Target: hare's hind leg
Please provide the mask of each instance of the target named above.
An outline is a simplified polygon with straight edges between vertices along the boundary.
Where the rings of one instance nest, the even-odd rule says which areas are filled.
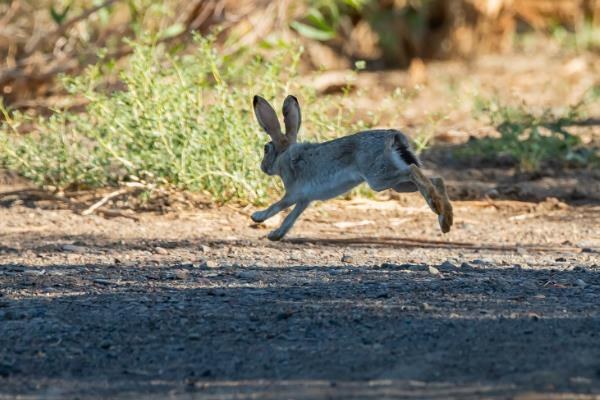
[[[412,182],[416,185],[420,192],[426,200],[431,209],[438,215],[438,222],[443,233],[449,232],[453,222],[453,212],[452,207],[448,198],[443,180],[440,178],[432,178],[431,180],[424,175],[417,165],[412,164],[410,167],[410,177]]]
[[[426,177],[420,169],[420,168],[413,164],[409,165],[410,171],[410,179],[417,187],[419,191],[425,199],[428,204],[434,213],[441,214],[443,210],[442,201],[441,197],[440,197],[430,179]]]
[[[441,228],[444,233],[448,232],[453,224],[453,209],[447,194],[446,188],[443,179],[440,177],[434,177],[430,179],[432,183],[436,189],[442,200],[442,205],[443,211],[438,217],[439,222]]]
[[[294,224],[297,219],[310,203],[309,201],[299,201],[294,208],[286,217],[280,227],[273,231],[268,234],[268,239],[274,241],[280,240],[291,228]]]
[[[283,198],[270,206],[264,210],[255,212],[251,215],[251,219],[255,222],[259,223],[262,222],[294,204],[295,202],[291,200],[291,198],[286,194]]]

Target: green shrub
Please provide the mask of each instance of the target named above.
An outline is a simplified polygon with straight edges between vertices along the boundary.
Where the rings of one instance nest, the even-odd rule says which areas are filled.
[[[539,115],[532,113],[525,104],[515,107],[502,104],[496,100],[476,98],[474,110],[477,116],[486,116],[494,127],[495,125],[500,137],[488,137],[472,140],[457,150],[457,156],[466,159],[481,159],[493,161],[499,157],[509,158],[513,160],[519,169],[526,172],[538,171],[546,163],[551,163],[562,166],[569,165],[581,167],[598,165],[599,159],[598,149],[583,146],[579,137],[568,132],[567,128],[576,124],[584,118],[582,110],[584,103],[569,107],[563,113],[555,113],[550,110],[546,110]]]
[[[56,109],[50,117],[31,118],[20,113],[10,113],[2,107],[5,119],[0,131],[1,160],[5,167],[16,171],[41,186],[62,190],[99,187],[132,180],[210,194],[218,202],[232,201],[262,203],[280,190],[276,180],[265,175],[259,169],[263,146],[268,140],[254,119],[251,102],[255,93],[275,101],[277,109],[286,94],[295,93],[302,101],[305,123],[300,134],[305,139],[319,139],[345,134],[365,124],[353,122],[353,109],[317,97],[314,92],[296,84],[297,66],[301,50],[294,46],[278,45],[267,58],[255,53],[226,58],[218,54],[212,39],[197,38],[197,48],[193,54],[172,54],[163,46],[133,44],[134,51],[125,68],[119,74],[120,90],[107,88],[106,77],[111,74],[109,62],[90,67],[82,76],[65,78],[64,83],[73,96],[84,96],[89,101],[84,113]],[[19,127],[24,124],[35,124],[32,133],[18,134]]]

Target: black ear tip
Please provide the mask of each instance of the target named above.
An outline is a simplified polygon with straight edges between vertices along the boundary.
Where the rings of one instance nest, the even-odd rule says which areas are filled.
[[[258,95],[254,95],[253,100],[253,104],[255,107],[258,102],[260,98]]]

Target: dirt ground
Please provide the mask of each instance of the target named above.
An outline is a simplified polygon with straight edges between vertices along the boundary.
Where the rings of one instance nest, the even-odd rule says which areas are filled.
[[[543,170],[534,176],[518,173],[513,167],[462,165],[448,157],[448,148],[494,129],[474,120],[470,101],[452,101],[467,98],[468,92],[509,97],[514,94],[540,109],[575,103],[598,78],[598,56],[560,57],[547,50],[538,56],[488,56],[467,64],[443,63],[427,66],[427,87],[401,111],[402,120],[394,119],[399,109],[393,104],[383,121],[415,133],[426,112],[440,108],[449,114],[436,131],[452,134],[447,143],[425,155],[425,166],[446,178],[455,210],[455,226],[449,234],[441,235],[434,215],[417,194],[396,195],[385,201],[361,200],[333,201],[312,206],[282,243],[269,242],[265,235],[279,222],[276,218],[267,225],[253,226],[249,217],[253,210],[228,207],[138,214],[139,220],[122,217],[109,219],[58,209],[55,203],[0,195],[0,398],[81,399],[85,398],[208,399],[373,399],[397,398],[478,399],[600,399],[600,177],[597,170]],[[372,107],[382,95],[411,78],[404,72],[368,73],[368,97],[353,100]],[[599,143],[600,125],[584,129],[584,143]],[[15,187],[1,186],[0,194]]]
[[[537,204],[513,201],[455,202],[456,224],[450,235],[440,234],[433,214],[416,194],[389,201],[332,201],[310,208],[286,240],[275,244],[265,239],[269,226],[252,226],[247,210],[227,208],[200,210],[161,216],[146,214],[139,220],[78,215],[70,211],[32,208],[17,201],[0,209],[0,398],[112,398],[116,397],[244,399],[385,398],[596,398],[600,393],[600,205],[570,206],[555,199]]]

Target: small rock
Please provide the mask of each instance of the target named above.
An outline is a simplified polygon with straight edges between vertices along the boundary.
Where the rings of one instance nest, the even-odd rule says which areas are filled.
[[[29,275],[36,276],[40,276],[46,274],[46,270],[44,269],[41,270],[37,269],[28,269],[24,271],[24,274]]]
[[[562,257],[559,257],[554,260],[557,262],[565,262],[567,261],[566,258]]]
[[[492,264],[492,261],[488,259],[476,259],[471,261],[472,264],[481,265]]]
[[[189,274],[190,273],[186,270],[182,269],[177,269],[179,270],[175,270],[174,273],[176,279],[184,280],[188,278]]]
[[[106,341],[101,342],[100,347],[103,349],[109,349],[112,345],[113,344],[109,341],[105,340]]]
[[[517,247],[516,250],[517,253],[521,255],[526,254],[527,252],[527,250],[525,248],[521,247]]]
[[[528,313],[529,318],[534,321],[538,321],[540,320],[540,316],[538,314],[534,313]]]
[[[436,268],[432,266],[429,266],[428,268],[428,272],[433,275],[441,275],[440,271]]]
[[[205,245],[201,245],[200,250],[200,251],[204,253],[208,253],[211,249],[209,246]]]
[[[216,262],[212,260],[203,260],[199,263],[199,267],[202,268],[207,268],[211,269],[213,268],[217,268],[218,266],[217,262]]]
[[[165,248],[158,246],[154,248],[154,251],[155,253],[161,255],[167,255],[168,253],[168,252]]]
[[[105,285],[109,285],[113,284],[113,282],[109,280],[105,279],[94,279],[93,282],[98,284]]]
[[[177,278],[174,272],[168,271],[167,271],[160,274],[160,278],[166,280],[173,280],[177,279]]]
[[[444,261],[438,268],[439,270],[447,272],[455,270],[457,268],[453,263],[449,261]]]
[[[241,279],[254,279],[258,276],[257,272],[253,271],[241,271],[237,273],[237,277]]]
[[[587,283],[581,279],[577,279],[575,282],[575,284],[581,288],[585,288],[587,285]]]
[[[408,270],[410,269],[412,265],[410,264],[400,264],[388,263],[384,263],[380,265],[382,266],[380,267],[385,268],[399,270]]]
[[[421,272],[426,271],[428,270],[427,266],[418,264],[412,264],[407,268],[411,271],[416,272]]]
[[[585,247],[581,249],[581,252],[586,253],[593,253],[594,251],[594,249],[587,247]]]
[[[425,302],[424,302],[420,304],[420,308],[424,311],[429,311],[433,309],[433,307],[427,303]]]
[[[291,310],[287,310],[283,312],[282,312],[277,315],[277,319],[280,320],[286,320],[290,318],[293,314],[293,311]]]
[[[84,253],[86,250],[86,248],[81,246],[70,244],[66,244],[62,246],[62,250],[68,252],[80,253]]]
[[[353,263],[354,261],[353,257],[349,255],[343,255],[341,259],[341,262],[346,263]]]
[[[475,268],[472,264],[465,262],[463,262],[460,267],[461,269],[466,270],[474,270]]]

